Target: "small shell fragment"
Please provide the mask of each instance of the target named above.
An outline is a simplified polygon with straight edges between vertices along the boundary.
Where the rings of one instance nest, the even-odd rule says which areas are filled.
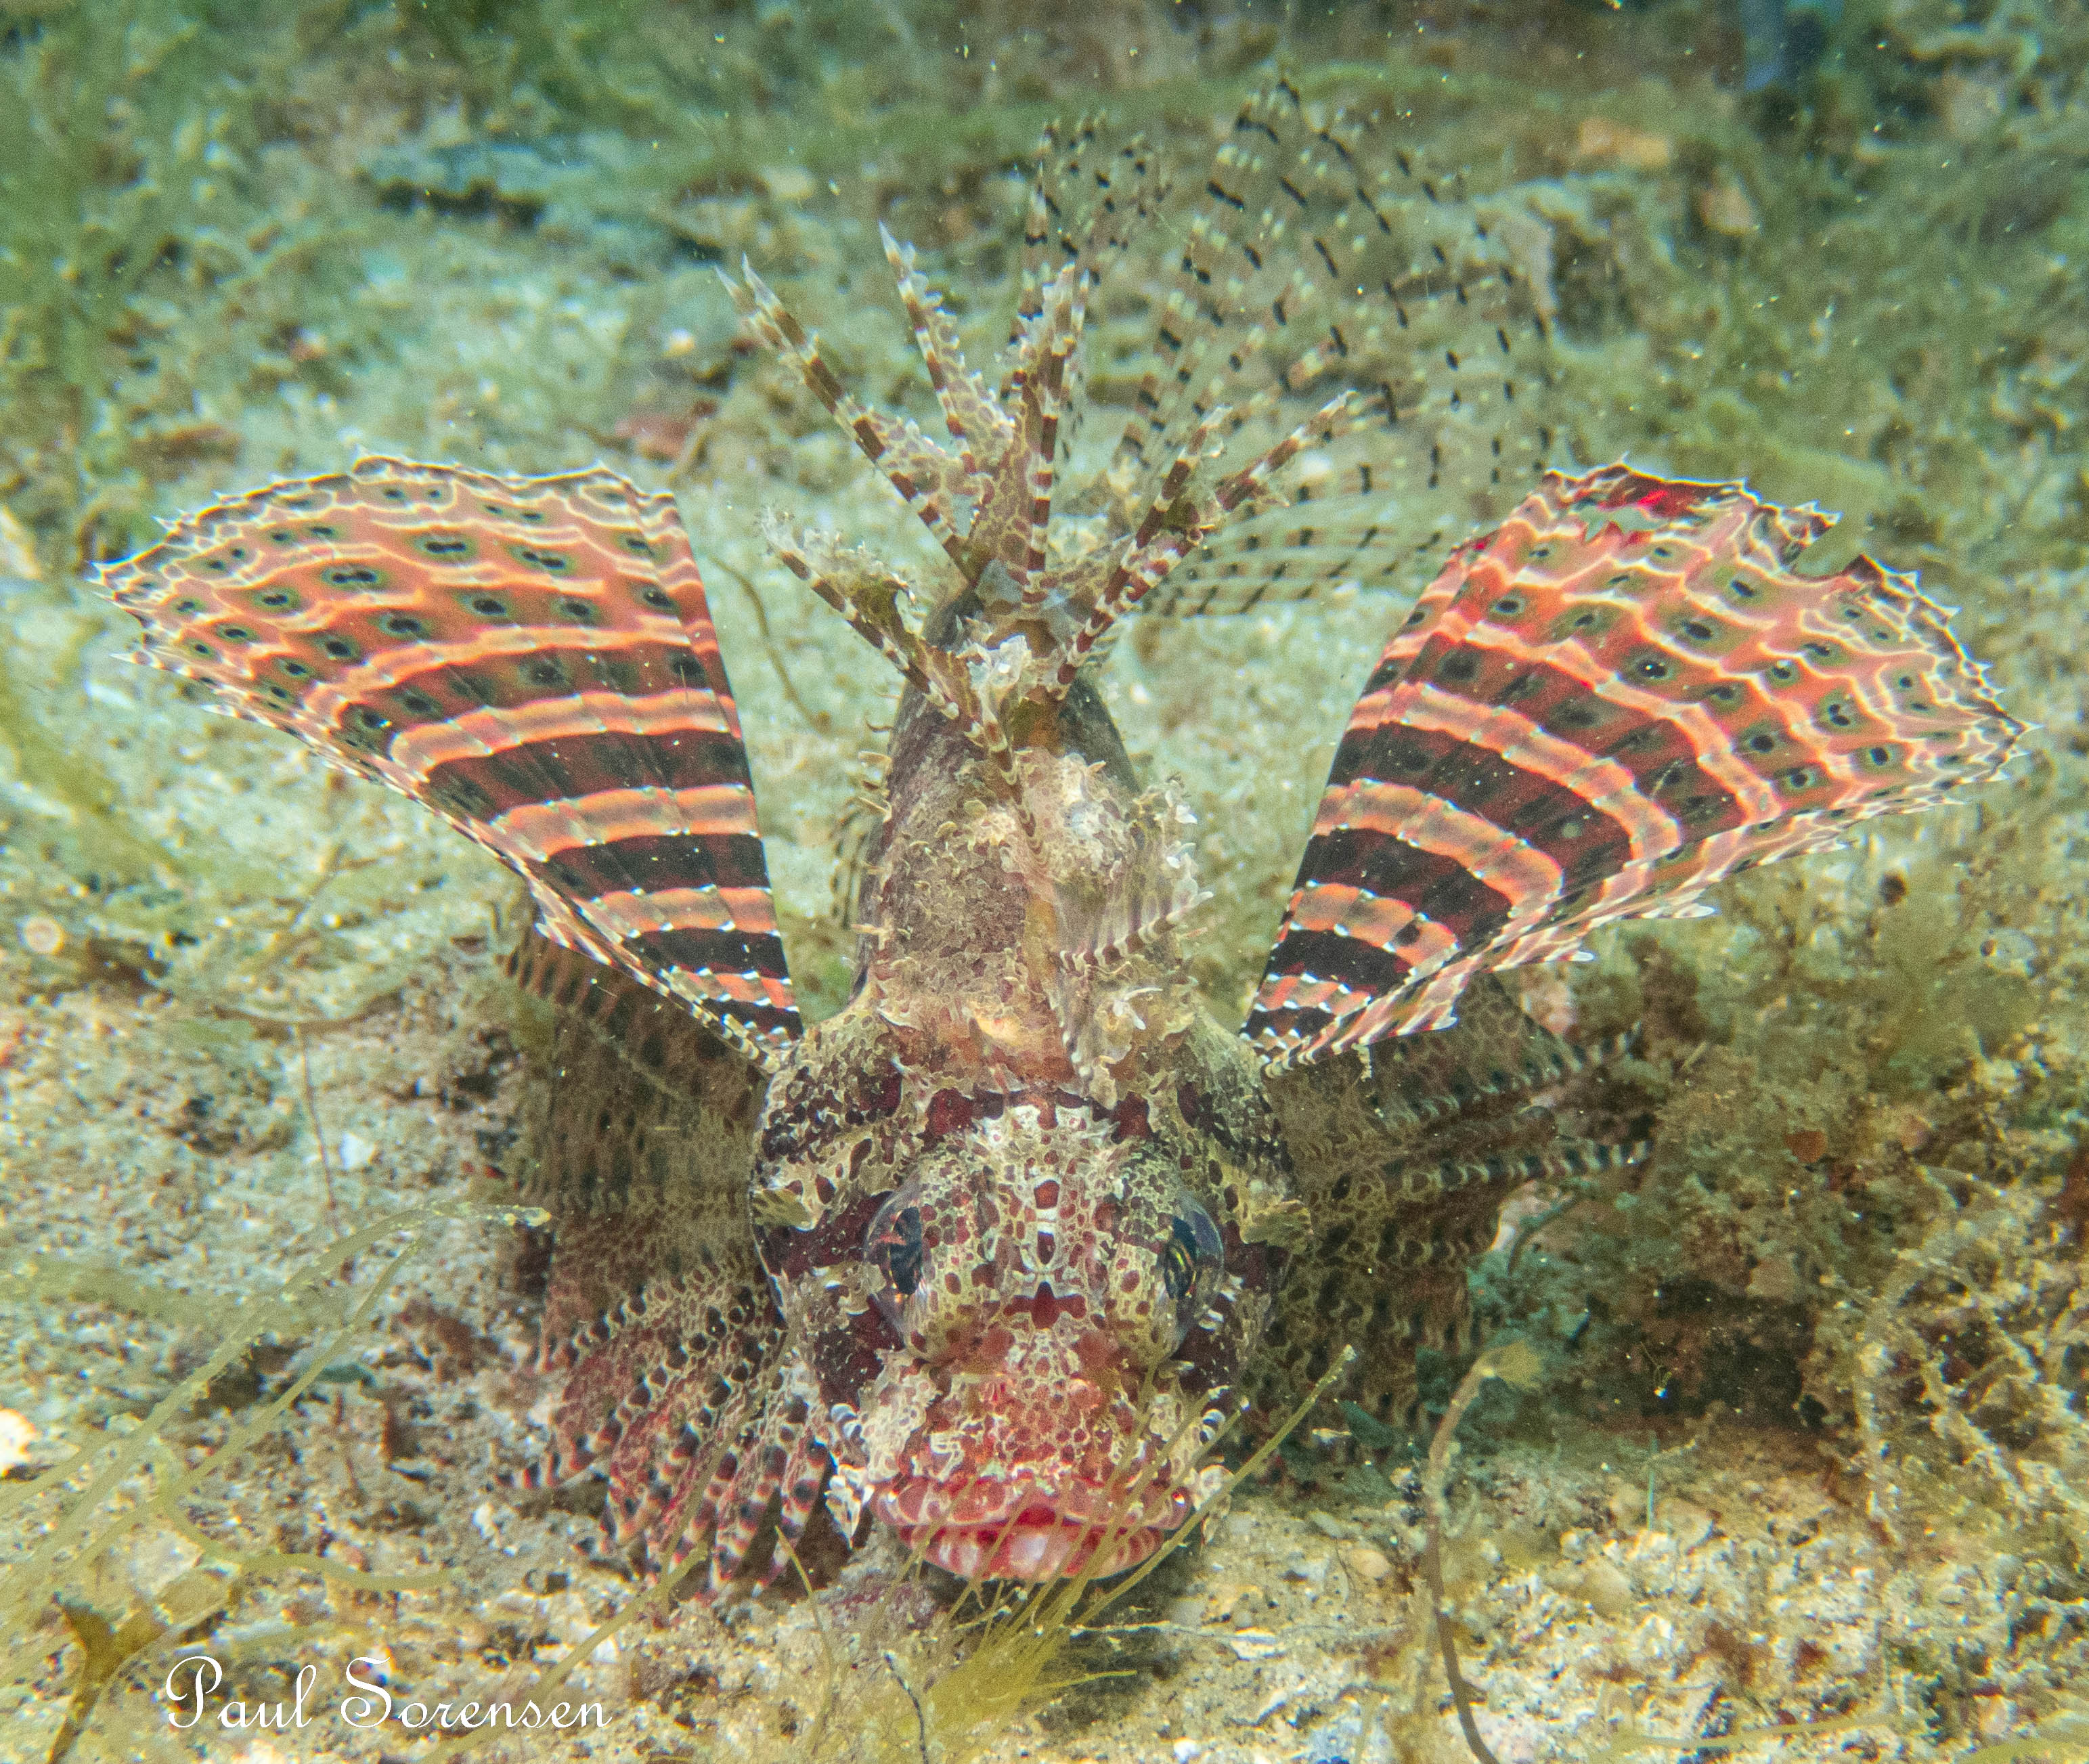
[[[56,921],[46,915],[30,915],[19,921],[17,932],[23,946],[32,954],[47,958],[57,955],[63,948],[66,940],[65,929]]]
[[[0,1476],[27,1461],[29,1445],[38,1436],[38,1430],[27,1418],[10,1409],[0,1408]]]

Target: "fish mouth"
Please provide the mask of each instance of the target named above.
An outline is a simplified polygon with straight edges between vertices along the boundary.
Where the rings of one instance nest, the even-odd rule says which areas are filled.
[[[1126,1572],[1153,1556],[1169,1534],[1189,1516],[1192,1504],[1187,1489],[1151,1490],[1127,1500],[1122,1492],[1085,1481],[1048,1491],[1030,1484],[974,1483],[954,1492],[916,1482],[879,1492],[871,1503],[877,1516],[894,1528],[909,1552],[963,1579],[1047,1580],[1084,1575],[1102,1579]]]
[[[1160,1547],[1167,1533],[1158,1527],[1139,1526],[1129,1531],[1059,1521],[1045,1509],[1033,1518],[1029,1512],[1014,1521],[980,1527],[902,1528],[900,1536],[908,1549],[961,1579],[1004,1579],[1036,1582],[1084,1574],[1100,1579],[1119,1574],[1147,1560]]]

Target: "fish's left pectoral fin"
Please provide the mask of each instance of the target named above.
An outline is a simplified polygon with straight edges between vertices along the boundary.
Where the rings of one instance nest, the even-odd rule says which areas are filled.
[[[1653,478],[1618,465],[1572,479],[1552,472],[1498,530],[1458,547],[1387,646],[1346,728],[1246,1032],[1278,1063],[1306,1061],[1447,1024],[1473,978],[1495,969],[1570,957],[1591,931],[1624,918],[1693,915],[1704,891],[1724,878],[1780,857],[1832,847],[1862,819],[1928,807],[1997,775],[2023,732],[1914,581],[1861,557],[1831,577],[1802,577],[1791,566],[1828,522],[1810,507],[1786,511],[1740,486]]]

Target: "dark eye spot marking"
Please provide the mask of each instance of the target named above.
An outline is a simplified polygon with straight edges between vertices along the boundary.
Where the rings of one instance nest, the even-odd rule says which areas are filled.
[[[304,530],[308,539],[325,542],[332,541],[339,536],[339,530],[332,526],[323,523],[317,523],[309,526]]]
[[[1649,656],[1641,659],[1633,665],[1632,671],[1636,677],[1650,681],[1664,681],[1671,677],[1675,670],[1667,661],[1659,657]]]
[[[296,610],[299,605],[298,599],[293,594],[285,590],[273,590],[256,596],[258,604],[271,610]]]
[[[461,534],[431,534],[420,536],[415,542],[417,548],[425,556],[441,561],[456,561],[470,557],[473,547],[470,539]]]
[[[657,610],[671,612],[677,611],[672,599],[665,590],[656,586],[650,586],[641,590],[640,597],[643,603]]]
[[[1835,728],[1847,730],[1855,727],[1855,720],[1847,703],[1839,700],[1831,702],[1824,706],[1821,712],[1822,719]]]
[[[292,657],[281,658],[278,663],[281,672],[293,678],[302,679],[311,677],[312,671],[307,664]]]
[[[183,616],[192,616],[200,613],[204,609],[204,603],[191,597],[180,599],[175,603],[174,610]]]
[[[375,708],[367,706],[357,706],[351,714],[351,719],[359,727],[374,733],[383,732],[390,727],[390,721]]]
[[[542,687],[564,686],[567,682],[564,670],[556,659],[539,656],[527,662],[521,669],[522,676],[528,684]]]
[[[1758,598],[1761,590],[1736,577],[1727,585],[1727,591],[1735,598],[1743,601],[1752,601]]]
[[[1716,629],[1705,621],[1693,619],[1684,621],[1679,629],[1685,637],[1696,642],[1709,642],[1718,635]]]
[[[1880,766],[1886,766],[1892,758],[1891,749],[1884,745],[1872,746],[1867,750],[1865,757],[1871,764]]]
[[[422,620],[407,613],[394,612],[385,615],[378,620],[379,628],[388,635],[410,639],[418,639],[427,636],[427,626]]]
[[[432,697],[416,689],[409,688],[400,690],[397,694],[397,702],[407,710],[416,716],[431,717],[440,714],[440,706]]]
[[[622,542],[625,549],[636,556],[650,560],[654,555],[651,543],[641,535],[635,534],[623,534]]]
[[[190,653],[201,659],[213,660],[217,659],[217,651],[208,644],[198,641],[189,642],[187,646]]]
[[[1778,745],[1778,739],[1774,735],[1766,732],[1758,732],[1747,739],[1744,744],[1751,751],[1759,754],[1765,754],[1774,750]]]
[[[345,638],[334,634],[322,639],[320,647],[330,659],[343,661],[353,661],[359,659],[360,652],[355,645]]]
[[[294,543],[296,535],[290,529],[278,529],[269,533],[267,537],[270,543],[279,546],[286,546]]]
[[[247,628],[234,624],[225,624],[217,628],[217,633],[222,640],[236,644],[244,644],[252,641],[253,633]]]
[[[1840,653],[1834,645],[1816,640],[1806,642],[1802,646],[1805,653],[1816,659],[1825,661],[1833,661],[1838,658]]]
[[[552,574],[564,574],[571,569],[571,560],[564,555],[528,546],[514,547],[513,555],[520,560]]]
[[[293,704],[296,702],[296,695],[277,682],[264,680],[260,683],[259,689],[265,697],[279,704]]]
[[[407,494],[402,488],[396,485],[388,485],[381,487],[379,493],[384,500],[396,504],[401,504],[408,500]]]
[[[1490,609],[1494,615],[1507,618],[1512,618],[1520,614],[1525,608],[1526,603],[1521,596],[1512,594],[1500,597]]]
[[[1793,768],[1784,774],[1778,781],[1786,788],[1794,791],[1802,791],[1811,788],[1818,781],[1812,768],[1804,766]]]
[[[384,578],[380,572],[365,565],[337,565],[321,571],[320,578],[329,586],[354,590],[369,590],[381,586]]]
[[[470,598],[468,603],[472,612],[489,617],[505,617],[508,616],[508,603],[497,595],[488,594],[479,594]]]
[[[1585,610],[1571,620],[1569,628],[1574,629],[1586,629],[1597,626],[1602,622],[1599,615],[1593,610]]]
[[[1720,705],[1731,705],[1739,701],[1742,696],[1739,686],[1727,681],[1714,686],[1709,689],[1705,696],[1711,701]]]
[[[590,624],[595,621],[595,609],[588,601],[573,598],[564,598],[559,602],[560,612],[568,621],[580,624]]]
[[[1781,660],[1766,670],[1770,678],[1781,684],[1787,684],[1797,678],[1798,670],[1795,663],[1788,660]]]

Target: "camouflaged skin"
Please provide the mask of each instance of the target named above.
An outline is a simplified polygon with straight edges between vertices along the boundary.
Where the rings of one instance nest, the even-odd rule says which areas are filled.
[[[1209,1479],[1196,1469],[1305,1221],[1289,1198],[1285,1154],[1252,1054],[1208,1015],[1185,976],[1169,912],[1196,894],[1186,856],[1145,836],[1161,796],[1135,794],[1113,727],[1085,691],[1028,733],[1010,792],[975,746],[915,694],[895,729],[890,818],[870,853],[859,914],[866,925],[857,994],[840,1016],[813,1029],[766,1109],[752,1193],[758,1242],[824,1411],[817,1425],[837,1466],[830,1500],[846,1529],[866,1507],[954,1572],[1034,1574],[1137,1560],[1188,1513]],[[1115,947],[1093,946],[1093,903],[1127,895],[1152,903]],[[1128,881],[1150,870],[1173,878],[1174,891]]]

